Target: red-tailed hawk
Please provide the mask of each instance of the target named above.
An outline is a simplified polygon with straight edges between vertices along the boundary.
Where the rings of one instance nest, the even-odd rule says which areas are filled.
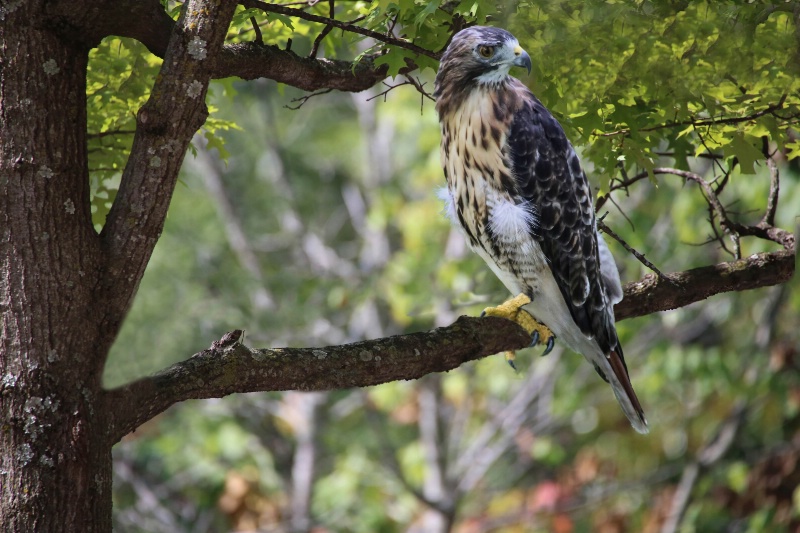
[[[547,342],[552,348],[553,334],[592,363],[601,377],[610,383],[622,409],[636,431],[647,434],[648,426],[641,406],[632,388],[616,331],[613,305],[622,299],[622,288],[614,259],[597,230],[591,190],[576,153],[558,122],[524,84],[507,74],[512,66],[531,68],[531,59],[511,33],[497,28],[471,27],[456,34],[442,58],[434,86],[441,129],[441,159],[447,183],[444,195],[449,216],[463,230],[471,248],[480,255],[515,297],[499,307],[487,309],[487,313],[515,319],[530,331],[535,341]],[[542,327],[520,308],[548,326]]]

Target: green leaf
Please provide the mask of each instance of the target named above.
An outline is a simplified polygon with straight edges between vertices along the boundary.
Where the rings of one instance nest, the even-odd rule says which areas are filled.
[[[439,7],[441,0],[435,0],[424,3],[425,7],[416,15],[415,19],[415,23],[418,27],[424,24],[427,18],[435,13]]]
[[[800,157],[800,140],[797,140],[786,143],[785,146],[787,150],[787,159],[791,160],[797,157]]]
[[[394,48],[375,59],[375,65],[378,66],[385,64],[389,66],[389,69],[387,73],[388,76],[393,77],[397,76],[402,68],[406,67],[407,65],[406,59],[416,56],[412,52],[402,49]]]
[[[294,24],[291,18],[285,15],[277,13],[268,13],[268,19],[273,19],[278,21],[284,26],[290,30],[295,30]]]
[[[760,149],[756,148],[755,143],[761,144],[761,140],[739,133],[732,135],[732,141],[730,145],[730,150],[726,149],[726,155],[732,155],[737,156],[742,173],[747,174],[755,174],[754,165],[755,161],[762,159],[763,155]]]

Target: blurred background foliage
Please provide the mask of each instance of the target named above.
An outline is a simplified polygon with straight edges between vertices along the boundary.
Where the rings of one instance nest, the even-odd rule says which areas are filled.
[[[544,359],[534,349],[518,353],[516,373],[497,355],[448,373],[361,390],[249,394],[179,405],[140,428],[115,448],[115,528],[120,531],[509,531],[686,531],[795,531],[800,525],[800,385],[798,374],[800,293],[795,285],[721,295],[676,311],[624,321],[618,325],[636,387],[653,428],[646,438],[632,432],[609,390],[579,355],[558,348]],[[233,328],[245,328],[248,346],[324,346],[437,327],[507,298],[507,292],[444,219],[436,191],[443,183],[438,154],[439,131],[432,102],[408,84],[391,90],[387,84],[359,94],[331,93],[312,97],[267,80],[222,80],[211,85],[212,117],[195,139],[165,229],[106,369],[106,386],[114,387],[189,356]],[[736,221],[755,224],[763,214],[770,185],[763,140],[781,172],[781,193],[776,226],[794,229],[800,202],[798,156],[798,9],[795,2],[544,1],[511,3],[398,1],[336,2],[335,16],[381,32],[392,31],[436,52],[446,44],[452,24],[488,22],[512,29],[534,59],[534,73],[525,80],[559,118],[579,151],[599,196],[633,174],[664,166],[690,170],[717,184],[726,181],[720,197]],[[677,271],[731,259],[714,234],[706,201],[697,187],[674,175],[655,175],[614,191],[602,210],[607,224],[664,271]],[[160,62],[133,40],[109,39],[93,52],[88,83],[95,221],[101,228],[131,142],[136,110],[145,100]],[[308,54],[323,26],[284,16],[240,9],[229,40],[254,40],[253,16],[265,42]],[[436,61],[336,30],[319,42],[319,56],[351,59],[379,51],[394,75],[412,58],[422,69],[409,74],[430,91]],[[611,240],[625,282],[638,279],[649,271]],[[743,238],[741,254],[777,250],[776,243]],[[332,4],[307,2],[298,7],[327,17]],[[164,3],[175,14],[181,3]]]

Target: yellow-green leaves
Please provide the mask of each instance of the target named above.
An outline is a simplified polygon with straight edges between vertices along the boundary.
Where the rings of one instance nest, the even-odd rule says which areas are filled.
[[[521,8],[511,20],[512,29],[534,58],[536,78],[528,81],[532,88],[561,121],[574,143],[600,145],[584,152],[604,181],[618,174],[616,155],[624,155],[627,172],[636,172],[647,168],[665,152],[678,158],[665,163],[685,165],[685,155],[713,152],[724,156],[726,168],[738,161],[741,171],[750,174],[764,157],[761,147],[763,135],[780,150],[791,140],[786,133],[800,115],[800,78],[797,74],[798,45],[794,25],[783,4],[766,5],[714,2],[692,2],[679,5],[650,2],[584,2],[555,0]]]

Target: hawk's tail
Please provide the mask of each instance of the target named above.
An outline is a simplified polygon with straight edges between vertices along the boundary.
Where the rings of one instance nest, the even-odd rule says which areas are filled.
[[[612,371],[607,378],[618,401],[621,406],[624,413],[629,420],[632,426],[638,433],[645,434],[649,432],[648,424],[642,408],[630,381],[621,351],[618,346],[617,351],[612,351],[605,357]]]

